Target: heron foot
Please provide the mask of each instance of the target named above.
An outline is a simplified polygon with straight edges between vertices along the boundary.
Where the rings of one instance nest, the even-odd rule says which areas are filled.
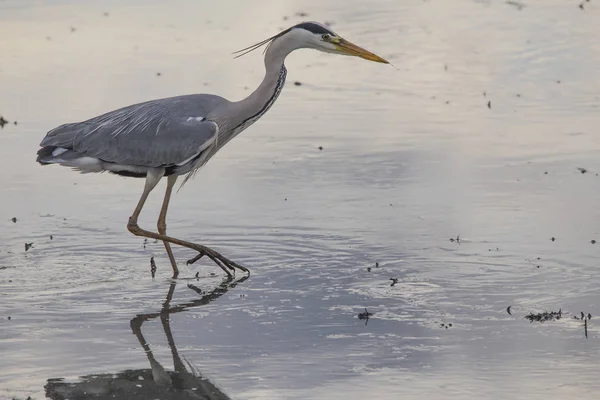
[[[199,245],[195,245],[199,247],[198,251],[198,255],[187,261],[185,265],[189,265],[193,264],[205,256],[209,257],[215,263],[231,276],[230,270],[234,273],[236,269],[249,273],[248,269],[230,260],[216,251],[205,246]]]
[[[188,260],[187,265],[192,264],[204,256],[208,257],[224,271],[229,277],[233,277],[236,269],[238,269],[249,274],[250,271],[246,268],[230,260],[214,250],[208,247],[189,242],[162,234],[148,231],[140,228],[137,223],[137,218],[131,217],[130,218],[127,225],[128,230],[133,234],[137,236],[141,236],[154,239],[192,249],[200,253],[192,259]],[[173,264],[174,273],[173,278],[177,277],[178,271],[176,264]]]

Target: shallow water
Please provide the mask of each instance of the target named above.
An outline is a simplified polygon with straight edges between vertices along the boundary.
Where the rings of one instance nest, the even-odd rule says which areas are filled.
[[[252,399],[376,399],[589,398],[599,391],[599,323],[592,317],[586,340],[579,312],[598,314],[600,274],[597,262],[600,242],[600,135],[599,26],[599,5],[556,0],[525,3],[522,9],[502,1],[348,2],[323,1],[203,2],[114,1],[96,2],[11,0],[0,3],[0,115],[13,122],[0,130],[2,202],[0,218],[0,398],[106,398],[147,398],[147,390],[162,398],[192,398],[203,390],[221,398]],[[145,99],[197,92],[216,93],[235,100],[247,95],[262,79],[262,60],[258,52],[234,61],[229,54],[303,19],[329,21],[336,32],[392,61],[400,69],[303,50],[288,57],[288,84],[272,111],[228,145],[171,201],[169,233],[214,247],[252,269],[252,277],[230,288],[218,268],[208,263],[180,268],[185,278],[170,286],[170,267],[161,243],[145,243],[127,232],[124,226],[141,192],[142,181],[106,175],[80,175],[65,168],[40,166],[33,162],[39,141],[50,128]],[[146,207],[139,225],[153,228],[162,196],[159,186]],[[557,322],[528,323],[526,313],[560,309],[566,316]],[[150,278],[149,258],[154,256],[158,265],[157,279]],[[182,263],[194,254],[178,248],[175,255]],[[366,322],[356,317],[366,307],[374,315]],[[168,391],[176,382],[192,391]],[[202,295],[187,287],[189,282],[206,292]],[[202,380],[182,371],[199,370]],[[26,253],[23,243],[35,243]]]

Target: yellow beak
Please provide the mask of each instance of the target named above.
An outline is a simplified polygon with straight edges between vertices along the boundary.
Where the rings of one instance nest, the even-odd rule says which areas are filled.
[[[335,44],[338,50],[348,55],[359,57],[368,60],[376,62],[381,63],[389,64],[389,62],[381,57],[362,48],[344,39],[340,38]]]

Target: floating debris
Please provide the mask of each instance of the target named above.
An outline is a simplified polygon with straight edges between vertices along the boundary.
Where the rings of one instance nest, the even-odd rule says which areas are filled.
[[[555,237],[551,237],[551,241],[555,242],[554,241],[556,240]]]
[[[30,248],[32,248],[34,243],[32,242],[30,243],[25,243],[25,249],[26,253]]]
[[[508,306],[506,310],[509,315],[512,315],[511,310],[511,306]]]
[[[299,81],[295,81],[294,84],[296,86],[300,86],[303,84]]]
[[[320,146],[317,148],[321,151],[324,149],[322,148],[324,147]]]
[[[370,272],[371,272],[371,267],[367,267],[367,271]]]
[[[451,243],[452,242],[456,242],[460,244],[460,238],[458,234],[456,238],[451,238],[449,239]]]
[[[588,172],[587,169],[579,167],[577,169],[582,173],[580,174],[584,174]]]
[[[199,272],[196,272],[195,277],[196,278],[198,279],[199,277]]]
[[[360,313],[359,312],[358,317],[360,320],[364,320],[368,321],[370,317],[370,316],[374,315],[374,313],[370,313],[365,307],[365,311],[364,313]]]
[[[157,268],[154,259],[154,257],[151,257],[150,262],[150,269],[152,278],[156,277],[155,276],[156,270]]]
[[[560,308],[559,311],[544,312],[533,314],[535,313],[531,313],[525,316],[525,318],[532,322],[536,321],[537,322],[544,322],[549,321],[558,320],[562,318],[562,311]]]
[[[507,3],[506,4],[510,5],[514,7],[518,10],[521,11],[525,6],[525,4],[515,1],[509,0],[505,2]]]
[[[162,75],[161,72],[157,72],[156,75],[157,76],[161,76]]]
[[[53,240],[53,235],[51,235],[49,236],[50,240]]]
[[[397,284],[399,279],[397,278],[391,278],[388,280],[390,280],[393,282],[389,285],[392,287],[396,285],[394,284]]]
[[[376,268],[380,267],[379,266],[379,262],[376,262],[375,265]]]
[[[11,221],[14,223],[18,222],[17,221],[17,219],[18,218],[15,217],[11,218]]]
[[[491,101],[488,101],[487,106],[490,110],[491,108]]]
[[[10,121],[6,120],[3,116],[0,116],[0,128],[3,128],[5,124],[6,124]]]

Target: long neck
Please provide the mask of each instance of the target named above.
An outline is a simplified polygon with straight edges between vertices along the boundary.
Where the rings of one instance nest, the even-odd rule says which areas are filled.
[[[231,103],[224,118],[224,126],[220,126],[220,131],[224,131],[228,132],[225,137],[219,139],[223,145],[259,119],[263,115],[264,115],[275,102],[284,86],[287,72],[284,63],[285,58],[292,50],[287,42],[281,40],[275,39],[268,48],[265,55],[265,75],[261,83],[256,90],[243,100],[237,102]]]
[[[282,61],[279,65],[275,66],[272,65],[267,67],[264,79],[256,90],[247,97],[237,103],[242,119],[236,129],[240,131],[246,128],[252,124],[268,111],[278,97],[284,86],[287,72],[287,71]]]

